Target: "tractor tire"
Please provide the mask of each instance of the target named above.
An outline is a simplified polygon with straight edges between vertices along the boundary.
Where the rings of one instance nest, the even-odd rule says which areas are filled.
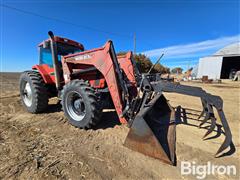
[[[100,104],[99,99],[96,94],[94,89],[86,82],[82,80],[74,80],[65,85],[61,93],[61,102],[63,110],[65,115],[69,121],[69,123],[76,127],[81,128],[88,129],[96,125],[100,120],[102,111],[101,106],[101,102]]]
[[[20,95],[22,103],[27,111],[31,113],[40,113],[44,111],[48,106],[48,98],[47,89],[45,84],[41,76],[38,72],[34,71],[26,71],[21,74],[20,79],[19,86],[20,84]]]

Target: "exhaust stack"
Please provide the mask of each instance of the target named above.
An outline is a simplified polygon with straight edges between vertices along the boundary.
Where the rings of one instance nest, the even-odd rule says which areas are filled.
[[[49,31],[48,34],[50,38],[50,42],[52,43],[50,43],[52,55],[53,62],[54,72],[55,77],[56,85],[57,90],[60,90],[61,89],[60,82],[60,71],[58,59],[57,54],[57,48],[56,43],[54,39],[54,35],[52,31]]]

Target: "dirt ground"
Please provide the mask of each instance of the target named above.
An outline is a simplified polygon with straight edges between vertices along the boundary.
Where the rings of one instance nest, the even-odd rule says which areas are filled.
[[[19,73],[0,73],[0,152],[0,179],[54,179],[58,178],[65,179],[196,179],[195,175],[181,175],[181,162],[185,161],[194,162],[198,165],[206,165],[208,161],[215,165],[235,165],[237,170],[237,175],[224,175],[216,174],[207,176],[208,179],[239,179],[240,157],[239,149],[240,145],[239,127],[240,119],[239,103],[240,87],[238,82],[223,81],[221,84],[184,83],[189,85],[200,86],[209,92],[218,95],[222,97],[224,101],[224,110],[233,135],[233,140],[235,147],[231,151],[235,153],[227,153],[225,157],[217,158],[213,157],[223,140],[224,136],[218,129],[208,136],[213,138],[203,141],[202,137],[206,131],[205,127],[200,129],[197,126],[199,122],[196,117],[200,114],[201,108],[201,101],[197,98],[174,94],[165,94],[173,108],[179,105],[186,109],[187,117],[187,123],[177,125],[177,167],[170,166],[159,161],[128,149],[122,145],[127,134],[128,130],[127,126],[119,124],[117,117],[114,111],[108,111],[103,114],[102,122],[98,126],[92,130],[84,130],[75,128],[70,125],[65,118],[61,109],[56,103],[56,99],[51,99],[49,107],[46,113],[42,114],[31,114],[26,112],[21,105],[18,89]]]

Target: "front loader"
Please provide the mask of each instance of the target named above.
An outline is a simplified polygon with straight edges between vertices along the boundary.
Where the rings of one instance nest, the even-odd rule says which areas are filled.
[[[131,149],[161,160],[166,163],[173,165],[176,164],[175,146],[176,142],[176,121],[175,110],[164,97],[163,92],[172,92],[184,94],[192,96],[200,97],[202,101],[203,109],[201,116],[206,115],[201,125],[210,119],[212,124],[206,135],[213,131],[216,123],[216,119],[213,112],[213,108],[217,109],[226,137],[224,142],[218,150],[217,155],[221,153],[230,146],[232,139],[231,132],[223,112],[223,103],[220,97],[211,95],[200,88],[193,87],[176,84],[162,80],[154,81],[150,80],[149,75],[140,73],[133,58],[131,51],[123,56],[116,56],[112,41],[107,41],[103,47],[90,50],[85,50],[82,44],[76,42],[65,38],[54,36],[52,32],[49,32],[49,39],[39,44],[40,54],[40,63],[33,66],[31,71],[27,71],[23,72],[20,78],[20,95],[24,106],[30,113],[40,113],[45,111],[48,105],[48,99],[52,97],[58,97],[60,101],[65,115],[71,124],[76,127],[81,128],[88,129],[96,125],[101,119],[102,110],[105,106],[106,102],[112,102],[119,119],[122,124],[128,124],[130,130],[124,143],[125,146]]]

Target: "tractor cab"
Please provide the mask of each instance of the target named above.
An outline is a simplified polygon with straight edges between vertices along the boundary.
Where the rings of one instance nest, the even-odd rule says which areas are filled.
[[[81,44],[77,42],[66,38],[63,38],[56,36],[55,35],[54,40],[56,42],[57,54],[59,63],[61,60],[61,56],[63,56],[80,52],[84,51],[84,46]],[[39,63],[40,65],[45,64],[52,68],[53,66],[52,51],[51,53],[50,39],[47,39],[38,45],[39,49]],[[60,62],[59,64],[61,64]]]

